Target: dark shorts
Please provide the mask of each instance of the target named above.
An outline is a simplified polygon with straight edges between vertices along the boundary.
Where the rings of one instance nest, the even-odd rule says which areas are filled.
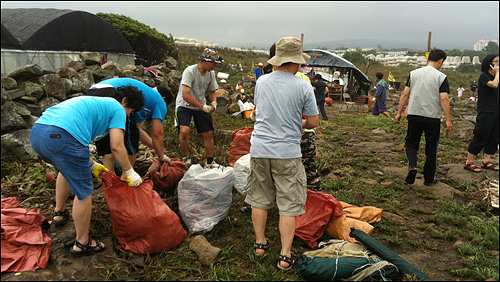
[[[183,107],[177,107],[175,115],[176,122],[176,126],[185,126],[189,127],[191,123],[191,119],[193,118],[196,129],[198,133],[203,133],[215,130],[214,129],[213,124],[213,119],[211,114],[206,113],[203,111],[198,111],[190,109]]]
[[[134,155],[138,152],[139,142],[139,130],[136,124],[135,115],[132,114],[128,117],[127,117],[124,135],[124,144],[126,148],[129,155]],[[107,155],[112,153],[110,145],[110,137],[108,133],[106,136],[99,140],[95,142],[97,150],[99,156]],[[114,88],[109,87],[107,88],[93,89],[89,89],[86,94],[88,96],[109,97]]]
[[[93,194],[93,184],[91,168],[89,159],[90,155],[89,149],[78,141],[70,134],[62,128],[56,126],[40,124],[36,123],[32,128],[30,134],[30,142],[33,149],[42,160],[53,165],[64,177],[67,181],[71,192],[77,196],[80,201]]]
[[[126,121],[124,136],[124,144],[126,148],[129,155],[134,155],[138,152],[139,142],[139,129],[137,128],[137,124],[135,120],[135,115],[131,114]],[[112,153],[110,145],[110,137],[108,133],[106,136],[101,139],[95,142],[97,150],[99,156],[107,155]]]

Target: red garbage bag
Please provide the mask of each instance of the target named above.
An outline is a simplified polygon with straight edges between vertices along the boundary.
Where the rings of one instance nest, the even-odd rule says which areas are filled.
[[[333,102],[333,99],[329,97],[326,97],[325,100],[325,104],[326,102],[327,106],[332,106]]]
[[[233,167],[235,162],[241,157],[249,153],[250,153],[250,145],[251,147],[250,141],[251,135],[254,129],[255,128],[248,128],[244,127],[239,129],[234,130],[231,135],[230,152],[230,159],[229,166]]]
[[[343,208],[340,202],[331,195],[321,192],[312,191],[308,189],[307,192],[307,198],[305,206],[305,213],[296,217],[296,224],[295,237],[304,242],[310,247],[313,248],[318,245],[317,240],[323,236],[325,228],[331,217],[337,217],[343,215]]]
[[[169,250],[178,246],[186,238],[187,234],[183,228],[178,217],[161,199],[157,192],[153,190],[153,181],[149,179],[145,180],[142,184],[137,187],[128,186],[127,182],[120,180],[113,172],[102,172],[101,174],[103,191],[109,207],[112,219],[113,233],[120,244],[117,248],[140,254],[147,254],[158,253],[164,250]]]
[[[39,213],[38,209],[29,209],[17,208],[18,204],[16,198],[12,197],[1,200],[1,272],[10,272],[31,271],[40,268],[46,269],[52,244],[52,239],[46,230],[50,225],[45,217]]]
[[[165,163],[161,164],[161,163],[156,156],[152,163],[147,172],[146,177],[150,178],[154,182],[153,188],[154,190],[167,192],[175,189],[178,183],[186,172],[187,170],[186,166],[181,160],[174,158],[171,159],[171,164]]]

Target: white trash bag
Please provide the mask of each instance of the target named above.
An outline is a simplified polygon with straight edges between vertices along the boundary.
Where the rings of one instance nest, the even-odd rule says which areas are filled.
[[[246,190],[247,178],[250,173],[250,154],[248,154],[241,157],[235,162],[233,166],[234,172],[234,186],[236,190],[242,194],[246,194]]]
[[[232,188],[234,184],[234,172],[232,167],[227,167],[221,166],[217,168],[204,169],[201,165],[197,164],[191,166],[178,184],[178,189],[177,187],[179,211],[181,218],[188,228],[191,233],[203,233],[210,232],[215,225],[226,217],[232,202]]]

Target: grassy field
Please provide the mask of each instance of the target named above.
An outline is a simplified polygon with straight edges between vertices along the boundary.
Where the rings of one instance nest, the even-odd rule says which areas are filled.
[[[380,166],[391,165],[377,153],[370,150],[354,150],[347,144],[353,140],[362,141],[373,141],[369,131],[378,128],[387,130],[390,142],[402,143],[406,132],[404,119],[401,126],[387,119],[366,114],[336,113],[330,122],[321,121],[317,131],[316,144],[320,159],[318,163],[320,171],[341,170],[340,178],[332,179],[322,174],[323,192],[333,195],[337,200],[360,206],[376,206],[388,213],[396,214],[402,218],[412,219],[412,223],[402,223],[390,217],[383,216],[381,222],[373,224],[375,228],[373,236],[396,253],[421,254],[428,261],[422,270],[437,280],[476,280],[499,279],[499,217],[486,207],[479,192],[482,183],[462,183],[456,188],[464,192],[465,196],[456,200],[442,199],[424,189],[412,188],[403,184],[402,180],[388,174],[380,175],[372,173]],[[215,226],[213,230],[205,236],[212,245],[223,249],[219,259],[210,267],[202,266],[189,245],[195,234],[188,234],[188,238],[175,249],[146,257],[145,266],[138,269],[127,262],[115,260],[95,271],[101,271],[103,280],[121,280],[160,281],[179,280],[214,281],[218,280],[235,281],[245,280],[262,281],[292,281],[303,280],[296,269],[286,272],[277,269],[276,262],[279,250],[278,213],[276,208],[269,211],[266,233],[272,244],[269,253],[262,257],[255,257],[252,248],[254,238],[251,217],[240,212],[240,207],[245,204],[243,196],[233,189],[233,201],[226,219]],[[54,201],[52,191],[54,184],[45,180],[45,171],[34,163],[2,162],[2,168],[9,171],[9,176],[2,178],[2,197],[18,196],[23,208],[39,208],[42,214],[51,219],[52,213],[51,205]],[[214,112],[215,160],[226,167],[229,163],[229,149],[232,131],[242,127],[254,127],[250,119],[233,118],[228,114]],[[441,164],[453,162],[458,154],[462,154],[467,145],[455,133],[442,137],[440,142]],[[97,238],[112,237],[111,218],[102,218],[101,214],[109,214],[106,202],[94,202],[101,208],[93,210],[91,225],[92,232]],[[170,106],[165,123],[165,149],[171,157],[180,158],[178,134],[173,121],[173,108]],[[202,138],[192,127],[190,139],[191,155],[194,163],[204,163],[205,152]],[[375,73],[379,71],[387,75],[390,70],[397,81],[404,81],[413,67],[390,68],[381,66],[370,66],[368,77],[374,81]],[[461,82],[466,88],[480,73],[464,74],[447,72],[450,82],[450,89],[456,89]],[[298,255],[311,249],[304,243],[294,239],[293,250]],[[178,214],[177,199],[175,195],[163,200]],[[135,257],[133,253],[116,249],[118,258],[126,260]],[[391,162],[406,161],[402,153],[400,158]],[[416,280],[415,277],[403,277],[408,281]],[[423,158],[419,158],[419,167],[423,167]],[[329,235],[323,235],[322,240],[330,239]],[[235,73],[234,76],[241,76],[247,73]]]

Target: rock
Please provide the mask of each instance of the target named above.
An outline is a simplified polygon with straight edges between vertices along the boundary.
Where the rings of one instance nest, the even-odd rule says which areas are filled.
[[[44,94],[44,90],[40,84],[32,82],[33,81],[24,81],[26,82],[22,82],[20,86],[20,89],[24,90],[25,94],[28,96],[35,97],[36,99],[40,99]]]
[[[48,96],[53,97],[59,100],[60,101],[62,101],[66,99],[66,91],[65,86],[61,80],[61,78],[56,74],[48,74],[41,77],[40,78],[40,84]]]
[[[79,54],[80,59],[88,66],[93,65],[100,65],[102,61],[102,57],[99,53],[93,52],[83,52]]]
[[[385,180],[380,184],[384,186],[389,186],[393,184],[394,182],[390,180]]]
[[[375,134],[386,134],[387,132],[383,129],[378,128],[371,131],[371,132]]]
[[[53,106],[59,103],[60,101],[52,97],[45,97],[41,99],[40,99],[37,104],[43,112],[44,111],[48,108]]]
[[[405,144],[400,144],[398,145],[397,145],[391,148],[391,151],[400,152],[400,151],[404,151],[405,147]]]
[[[363,181],[365,182],[365,183],[373,185],[378,184],[378,181],[376,180],[371,179]]]
[[[197,235],[191,242],[189,245],[189,248],[194,251],[197,255],[201,263],[206,266],[210,266],[215,262],[222,251],[221,249],[213,246],[209,243],[205,237],[201,235]]]
[[[226,99],[227,101],[229,98],[229,92],[227,90],[219,88],[215,93],[216,95],[216,97],[222,97]]]
[[[7,74],[7,77],[10,77],[17,80],[20,79],[28,80],[42,75],[43,74],[43,70],[39,65],[35,64],[30,64],[16,69]]]
[[[10,90],[17,89],[18,87],[17,81],[14,79],[10,77],[2,77],[1,80],[1,86],[6,90]]]
[[[80,72],[81,70],[85,69],[86,66],[84,62],[80,61],[70,61],[72,62],[68,63],[67,67],[74,69],[76,72]]]
[[[17,158],[22,161],[35,158],[38,156],[31,147],[29,139],[31,129],[23,129],[11,133],[5,134],[1,136],[1,145],[3,150],[12,154]]]
[[[28,116],[31,114],[28,110],[24,111],[19,107],[16,102],[8,101],[2,105],[1,110],[1,130],[2,134],[16,130],[22,129],[26,129],[27,125],[23,118],[23,115]],[[22,114],[18,112],[20,110]]]
[[[178,62],[172,57],[168,57],[164,62],[167,68],[172,69],[176,69],[178,65]]]
[[[112,71],[113,73],[113,75],[111,75],[111,78],[115,76],[119,76],[120,77],[124,75],[124,71],[119,64],[117,64],[112,61],[108,61],[108,62],[104,64],[101,66],[102,70],[108,71]],[[105,72],[107,78],[110,74],[109,72]]]
[[[89,88],[94,84],[94,78],[91,70],[85,69],[78,73],[78,75],[71,78],[73,84],[71,92],[74,93],[86,93]]]
[[[23,90],[19,89],[14,89],[16,90],[11,90],[7,91],[7,93],[10,98],[10,100],[14,100],[21,97],[25,96],[26,94]]]
[[[64,86],[64,87],[66,94],[66,95],[70,94],[73,86],[73,83],[71,79],[67,78],[61,78],[61,81]]]
[[[73,76],[77,75],[77,71],[74,68],[70,67],[64,67],[59,69],[55,72],[62,78],[71,79]]]
[[[5,91],[3,87],[1,89],[1,105],[2,105],[6,102],[11,100],[11,99],[6,90]]]

